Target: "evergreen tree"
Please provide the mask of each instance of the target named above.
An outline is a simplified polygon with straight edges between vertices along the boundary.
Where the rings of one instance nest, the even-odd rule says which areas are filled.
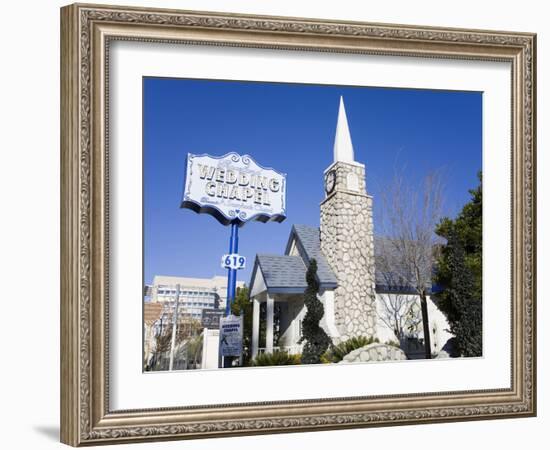
[[[253,306],[249,298],[249,291],[246,285],[237,290],[237,294],[234,301],[231,306],[231,311],[233,315],[239,316],[243,315],[243,363],[246,364],[250,358],[252,335],[252,312]]]
[[[302,353],[302,364],[317,364],[321,363],[321,357],[331,345],[331,340],[324,330],[318,325],[324,314],[324,307],[317,295],[319,291],[319,283],[316,276],[317,270],[317,263],[315,259],[311,259],[306,275],[306,281],[308,286],[305,291],[304,300],[307,310],[302,323],[302,336],[299,342],[306,341]]]
[[[481,356],[482,352],[482,310],[480,301],[472,297],[475,291],[474,284],[474,277],[466,262],[465,251],[456,233],[452,230],[445,250],[450,277],[446,292],[448,303],[447,317],[450,325],[450,330],[455,336],[455,349],[462,357]]]
[[[444,218],[436,228],[436,233],[447,240],[447,244],[441,247],[441,251],[437,260],[434,282],[442,290],[435,295],[438,306],[447,316],[452,332],[455,336],[456,351],[463,356],[480,356],[482,352],[482,177],[479,171],[478,176],[480,182],[477,188],[470,190],[471,199],[463,208],[455,219]]]
[[[452,232],[455,233],[457,238],[464,248],[466,265],[470,270],[473,276],[473,298],[480,301],[482,300],[482,179],[481,172],[478,173],[479,184],[476,188],[469,191],[471,195],[471,200],[466,204],[454,220],[447,218],[443,218],[436,228],[436,234],[448,240]],[[448,264],[448,259],[444,251],[437,261],[437,272],[434,281],[443,288],[448,284],[450,275]],[[444,295],[439,298],[440,302],[440,306],[445,312],[447,306]]]

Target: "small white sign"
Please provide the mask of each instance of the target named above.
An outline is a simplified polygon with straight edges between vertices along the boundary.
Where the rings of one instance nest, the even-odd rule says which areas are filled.
[[[246,257],[238,254],[226,254],[222,256],[221,264],[222,268],[229,269],[236,269],[234,270],[244,269],[246,266]]]
[[[271,221],[282,222],[286,217],[285,193],[286,189],[286,175],[269,168],[265,168],[256,163],[250,156],[246,155],[241,156],[236,153],[230,153],[220,157],[188,154],[184,191],[181,207],[191,209],[198,213],[204,213],[212,215],[223,225],[227,225],[235,221],[246,222],[250,220],[255,220],[263,222]]]
[[[220,347],[222,356],[241,356],[242,350],[242,339],[243,333],[242,316],[229,315],[229,316],[220,318]]]

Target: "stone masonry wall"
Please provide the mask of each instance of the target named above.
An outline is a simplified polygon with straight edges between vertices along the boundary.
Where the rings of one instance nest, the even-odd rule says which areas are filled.
[[[343,358],[340,364],[359,362],[373,362],[397,360],[406,360],[407,358],[405,353],[399,348],[391,345],[374,343],[352,351]]]
[[[336,182],[334,190],[321,205],[320,235],[322,251],[337,278],[338,286],[335,290],[335,322],[341,337],[338,343],[354,336],[374,336],[376,331],[375,276],[372,207],[372,198],[366,194],[364,166],[338,162],[331,168],[336,170]],[[346,188],[349,172],[354,173],[359,191],[350,191]]]

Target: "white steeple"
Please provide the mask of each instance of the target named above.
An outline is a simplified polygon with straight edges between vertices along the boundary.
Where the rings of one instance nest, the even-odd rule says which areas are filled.
[[[334,162],[342,161],[343,162],[354,162],[354,152],[350,133],[345,108],[342,95],[340,98],[339,108],[336,131],[334,145]]]

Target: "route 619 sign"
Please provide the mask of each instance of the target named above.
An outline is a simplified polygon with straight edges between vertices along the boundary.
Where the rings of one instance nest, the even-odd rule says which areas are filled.
[[[222,268],[228,269],[232,269],[237,270],[246,268],[246,257],[236,254],[226,254],[222,256],[221,264]]]

